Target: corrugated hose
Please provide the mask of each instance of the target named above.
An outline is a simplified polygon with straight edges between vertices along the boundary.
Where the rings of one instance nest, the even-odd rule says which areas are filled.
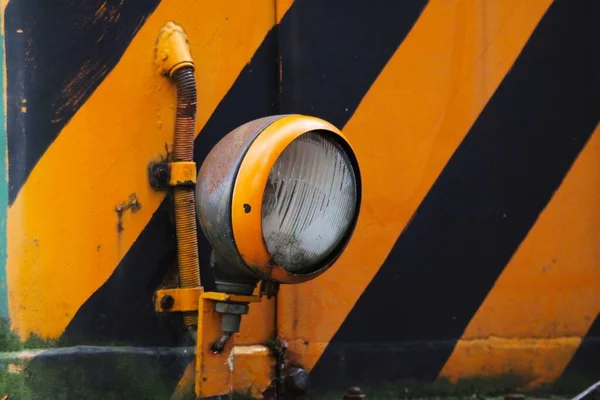
[[[194,191],[193,187],[177,186],[174,189],[174,201],[180,286],[184,288],[200,287],[201,283],[200,278],[195,207]],[[195,79],[192,67],[183,67],[174,72],[172,79],[176,82],[177,94],[177,108],[173,149],[173,161],[193,161],[197,96]],[[183,314],[184,323],[189,326],[197,325],[198,316],[193,312]]]

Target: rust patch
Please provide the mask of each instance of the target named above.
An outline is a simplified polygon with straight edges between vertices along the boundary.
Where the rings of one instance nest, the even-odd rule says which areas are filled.
[[[117,232],[120,233],[124,230],[123,221],[123,215],[128,211],[134,213],[138,212],[141,208],[141,203],[139,202],[135,193],[129,195],[127,202],[116,204],[118,205],[114,208],[118,218],[117,225]]]
[[[271,123],[282,117],[280,116],[271,116],[252,121],[240,126],[229,133],[213,148],[206,158],[200,170],[199,182],[204,181],[209,194],[213,194],[220,188],[224,181],[228,180],[235,181],[234,175],[237,166],[243,157],[243,153],[248,144],[257,134],[257,132],[262,130]]]
[[[100,65],[96,64],[93,59],[87,59],[82,62],[78,71],[68,78],[60,94],[61,96],[54,103],[55,110],[53,118],[51,119],[52,123],[62,123],[64,119],[63,113],[73,111],[79,108],[88,96],[90,90],[98,79],[103,79],[109,72],[110,66],[105,63]],[[102,26],[105,30],[99,33],[95,40],[96,44],[100,44],[108,33],[111,26],[118,24],[121,16],[121,10],[124,0],[117,2],[110,2],[106,1],[100,4],[94,15],[90,18],[81,22],[81,27],[96,25]]]

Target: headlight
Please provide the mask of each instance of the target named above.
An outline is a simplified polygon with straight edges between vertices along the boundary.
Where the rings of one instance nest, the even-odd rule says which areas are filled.
[[[341,241],[345,238],[355,213],[357,197],[356,179],[351,161],[346,153],[333,136],[322,131],[314,131],[303,134],[291,142],[279,157],[269,174],[263,197],[262,210],[262,233],[267,249],[275,263],[291,273],[300,273],[313,272],[337,249]]]
[[[250,122],[231,132],[216,145],[206,159],[199,173],[196,195],[199,222],[218,258],[226,280],[231,281],[239,274],[282,283],[298,283],[314,278],[331,266],[346,246],[353,231],[359,211],[361,192],[360,175],[356,158],[349,144],[338,129],[323,120],[311,117],[292,115],[268,117]]]

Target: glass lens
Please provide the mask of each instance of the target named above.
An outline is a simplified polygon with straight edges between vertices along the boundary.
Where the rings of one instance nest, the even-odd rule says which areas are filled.
[[[356,180],[350,160],[342,148],[330,135],[315,131],[304,134],[293,141],[282,153],[270,173],[264,195],[262,209],[262,226],[265,243],[276,264],[292,273],[309,273],[319,268],[321,263],[328,257],[344,237],[353,219],[357,198]]]

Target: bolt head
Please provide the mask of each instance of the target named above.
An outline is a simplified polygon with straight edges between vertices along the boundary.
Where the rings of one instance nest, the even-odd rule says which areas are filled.
[[[170,172],[169,167],[167,163],[151,163],[148,168],[149,168],[149,174],[150,182],[152,187],[157,190],[166,188],[169,186]]]
[[[160,302],[161,308],[167,310],[171,309],[173,306],[175,301],[174,298],[170,295],[165,295],[161,298]]]
[[[285,379],[285,385],[288,390],[295,392],[304,393],[308,390],[309,382],[309,377],[308,372],[302,368],[296,367],[292,367],[289,371]]]

